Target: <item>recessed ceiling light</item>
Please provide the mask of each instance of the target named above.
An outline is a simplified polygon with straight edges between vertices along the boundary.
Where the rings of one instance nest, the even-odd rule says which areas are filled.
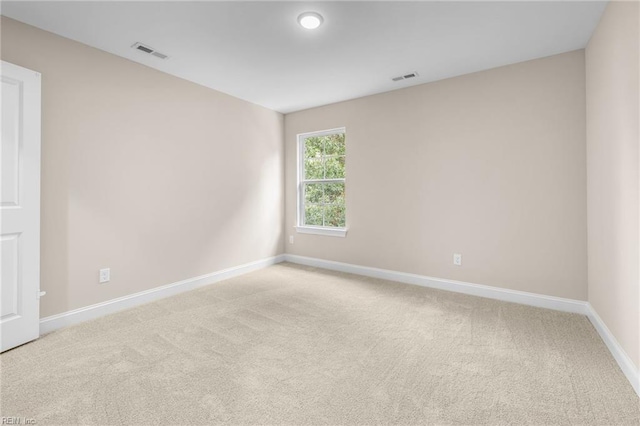
[[[321,25],[323,21],[323,17],[319,14],[315,12],[305,12],[298,16],[298,22],[303,28],[308,29],[316,29]]]

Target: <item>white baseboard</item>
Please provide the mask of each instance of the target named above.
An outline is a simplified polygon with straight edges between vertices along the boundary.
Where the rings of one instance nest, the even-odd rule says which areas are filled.
[[[636,392],[640,397],[640,376],[638,370],[599,316],[588,302],[550,296],[482,285],[394,271],[325,260],[294,255],[286,254],[284,259],[288,262],[382,279],[471,295],[527,305],[578,314],[586,315],[594,326]]]
[[[42,335],[61,328],[76,324],[157,300],[244,274],[276,264],[284,261],[284,255],[272,257],[192,278],[114,299],[40,319],[40,334]]]
[[[331,261],[294,255],[286,254],[284,259],[288,262],[366,276],[426,287],[499,300],[572,313],[587,315],[588,311],[588,302],[495,287],[413,274]]]
[[[614,336],[600,317],[593,307],[589,303],[589,312],[587,316],[599,334],[628,380],[629,380],[637,395],[640,396],[640,372]]]

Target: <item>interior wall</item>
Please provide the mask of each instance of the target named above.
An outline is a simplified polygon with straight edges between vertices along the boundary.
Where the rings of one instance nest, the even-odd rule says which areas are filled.
[[[41,317],[48,316],[282,253],[283,179],[283,116],[275,112],[18,22],[2,16],[1,25],[1,59],[42,73],[42,182],[41,287],[48,293],[41,301]],[[98,285],[98,270],[111,267],[111,282]]]
[[[638,2],[624,2],[612,1],[608,5],[586,49],[588,210],[588,285],[589,301],[636,366],[640,368],[640,252],[639,248],[640,196],[640,122],[639,95],[640,7]]]
[[[286,243],[286,253],[581,300],[587,300],[585,93],[584,50],[581,50],[285,115],[286,187],[286,237],[294,236],[294,244]],[[343,238],[296,233],[296,134],[346,126],[347,237]],[[462,253],[463,266],[453,266],[453,253]]]

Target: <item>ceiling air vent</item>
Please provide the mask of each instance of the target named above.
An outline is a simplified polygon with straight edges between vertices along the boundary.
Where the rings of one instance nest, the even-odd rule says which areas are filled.
[[[138,42],[131,46],[131,47],[147,54],[150,54],[161,59],[166,59],[169,57],[168,56],[164,54],[157,51],[149,46],[145,45],[141,43]]]
[[[395,82],[413,78],[417,77],[419,75],[417,72],[413,72],[401,76],[393,77],[392,80],[393,81]]]

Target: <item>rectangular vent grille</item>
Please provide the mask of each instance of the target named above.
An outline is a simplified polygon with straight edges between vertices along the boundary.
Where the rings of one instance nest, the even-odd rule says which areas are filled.
[[[145,45],[141,43],[138,42],[134,44],[131,47],[142,52],[146,53],[161,59],[166,59],[169,57],[168,56],[164,54],[157,51],[149,46]]]
[[[153,51],[153,50],[146,47],[142,45],[138,45],[140,46],[137,46],[137,49],[147,53],[152,53]]]
[[[395,82],[413,78],[417,77],[419,75],[417,72],[413,72],[401,76],[393,77],[392,80],[393,81]]]

